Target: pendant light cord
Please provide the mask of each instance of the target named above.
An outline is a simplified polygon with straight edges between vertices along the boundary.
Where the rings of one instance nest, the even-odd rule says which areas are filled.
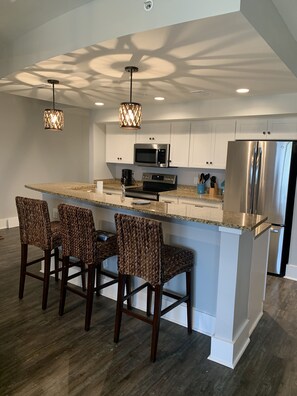
[[[53,89],[53,110],[55,110],[55,94],[54,87],[54,83],[52,83]]]
[[[133,72],[131,67],[130,74],[130,103],[132,103],[132,76]]]

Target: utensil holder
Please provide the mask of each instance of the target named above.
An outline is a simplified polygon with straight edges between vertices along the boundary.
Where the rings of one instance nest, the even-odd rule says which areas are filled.
[[[205,192],[205,183],[198,183],[197,186],[197,193],[200,194],[204,194]]]

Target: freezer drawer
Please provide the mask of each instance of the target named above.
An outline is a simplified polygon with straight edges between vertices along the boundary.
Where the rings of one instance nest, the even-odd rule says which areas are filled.
[[[270,229],[270,244],[269,248],[268,267],[268,271],[269,273],[280,274],[281,270],[281,262],[283,246],[284,231],[284,227],[273,225],[272,225]]]

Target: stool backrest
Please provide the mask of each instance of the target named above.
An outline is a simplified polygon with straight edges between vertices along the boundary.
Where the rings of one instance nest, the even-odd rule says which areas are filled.
[[[26,244],[34,245],[44,250],[51,249],[51,229],[50,220],[47,202],[42,200],[16,196],[16,204],[18,215],[19,220],[20,236],[21,243]]]
[[[63,256],[73,256],[81,260],[87,265],[94,264],[96,257],[96,234],[92,211],[88,209],[65,204],[60,204],[58,207],[59,214],[62,225],[62,244]]]
[[[118,251],[118,271],[123,274],[138,276],[152,284],[154,286],[161,283],[161,253],[163,242],[163,236],[161,222],[150,219],[121,214],[115,214],[115,219],[117,235]]]

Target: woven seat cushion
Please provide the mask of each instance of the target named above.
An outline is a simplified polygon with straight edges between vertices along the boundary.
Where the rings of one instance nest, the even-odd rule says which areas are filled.
[[[183,248],[176,247],[168,245],[162,245],[161,258],[162,262],[161,271],[161,282],[164,283],[168,282],[170,279],[179,274],[188,271],[190,271],[193,266],[194,257],[193,252],[187,249]]]
[[[96,244],[97,262],[101,262],[110,257],[114,256],[118,254],[117,247],[117,239],[116,234],[115,234],[101,230],[96,230],[97,237]],[[105,241],[99,240],[98,239],[98,235],[102,235],[103,234],[108,235],[107,239]]]

